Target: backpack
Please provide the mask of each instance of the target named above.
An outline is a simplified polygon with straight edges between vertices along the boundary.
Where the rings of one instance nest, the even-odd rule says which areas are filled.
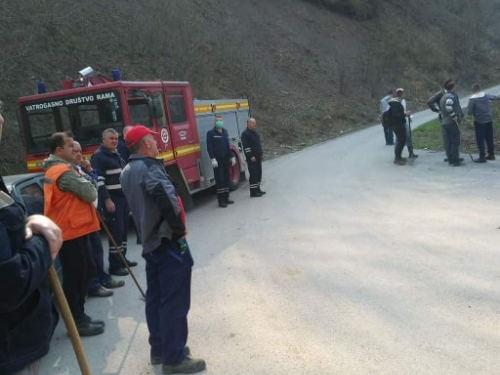
[[[389,102],[388,117],[388,122],[391,127],[404,125],[406,121],[406,114],[403,106],[401,102],[397,100],[392,100]]]

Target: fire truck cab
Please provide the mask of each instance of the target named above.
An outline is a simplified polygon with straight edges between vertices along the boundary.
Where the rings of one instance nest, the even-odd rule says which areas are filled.
[[[115,81],[97,74],[76,85],[73,80],[64,80],[63,90],[22,97],[17,102],[19,122],[26,150],[28,172],[43,171],[43,160],[49,155],[48,140],[54,132],[69,131],[82,146],[84,156],[89,158],[100,145],[103,129],[114,128],[121,135],[124,126],[140,124],[147,126],[157,133],[159,155],[169,173],[176,183],[179,192],[187,207],[192,205],[191,195],[215,185],[213,171],[206,147],[206,132],[214,126],[214,115],[222,115],[224,122],[224,126],[229,134],[231,151],[237,162],[230,172],[232,188],[236,188],[241,179],[245,177],[245,163],[241,151],[240,133],[245,129],[249,113],[248,99],[206,100],[193,100],[189,82],[175,82],[161,81],[139,82],[123,81],[118,77]]]

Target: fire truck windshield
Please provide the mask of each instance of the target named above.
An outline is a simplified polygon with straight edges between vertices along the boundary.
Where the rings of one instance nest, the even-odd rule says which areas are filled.
[[[120,134],[123,127],[123,112],[121,107],[120,94],[115,89],[102,92],[87,92],[83,94],[25,103],[20,105],[20,120],[28,153],[48,152],[48,140],[53,133],[63,131],[69,131],[73,133],[74,138],[83,146],[98,145],[101,141],[102,131],[107,128],[115,128]]]

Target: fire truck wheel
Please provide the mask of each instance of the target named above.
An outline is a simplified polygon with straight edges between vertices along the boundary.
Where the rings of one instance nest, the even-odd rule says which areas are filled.
[[[240,181],[240,161],[239,159],[233,151],[232,153],[232,157],[234,157],[236,161],[235,165],[234,166],[230,166],[230,190],[232,191],[237,189]]]

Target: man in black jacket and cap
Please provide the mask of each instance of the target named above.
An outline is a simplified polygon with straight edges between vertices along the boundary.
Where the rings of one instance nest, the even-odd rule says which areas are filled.
[[[58,319],[58,315],[52,302],[47,273],[48,269],[57,255],[62,244],[62,235],[59,227],[46,217],[41,215],[34,215],[26,219],[24,209],[11,198],[0,175],[0,293],[1,297],[0,302],[0,375],[38,375],[39,359],[48,353],[50,341]],[[4,120],[0,113],[0,138]]]

